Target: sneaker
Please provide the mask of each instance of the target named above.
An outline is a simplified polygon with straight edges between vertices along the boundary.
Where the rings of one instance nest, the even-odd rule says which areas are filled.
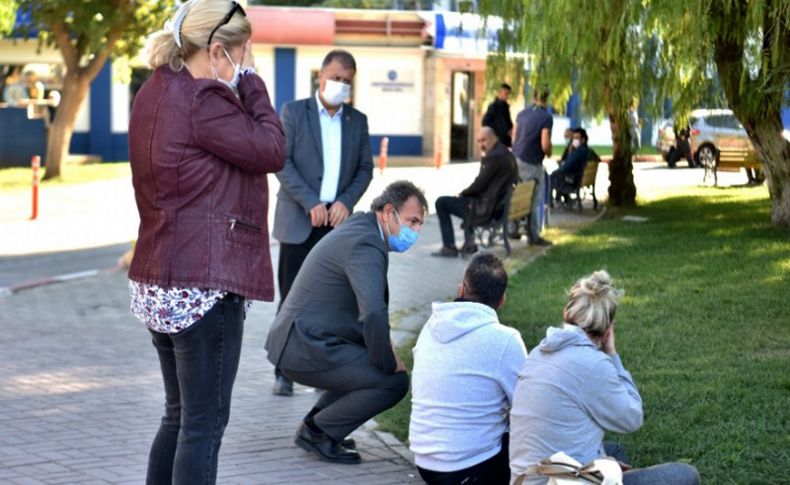
[[[432,256],[443,257],[453,258],[458,256],[458,250],[454,247],[441,246],[443,247],[439,251],[431,253]]]
[[[553,243],[550,241],[541,237],[537,237],[539,238],[534,239],[529,242],[529,245],[538,246],[542,246],[544,247],[551,246]]]

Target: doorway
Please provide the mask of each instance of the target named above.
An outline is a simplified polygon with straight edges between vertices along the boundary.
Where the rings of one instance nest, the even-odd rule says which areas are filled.
[[[473,131],[474,121],[473,104],[474,92],[474,78],[473,73],[466,71],[453,71],[452,76],[451,113],[451,128],[450,161],[469,161],[474,153],[474,135]]]

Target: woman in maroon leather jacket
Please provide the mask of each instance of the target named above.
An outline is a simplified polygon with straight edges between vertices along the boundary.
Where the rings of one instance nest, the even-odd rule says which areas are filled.
[[[264,84],[254,71],[250,40],[251,26],[241,5],[229,0],[192,0],[182,5],[163,31],[152,34],[149,40],[149,64],[156,70],[135,97],[129,128],[130,157],[136,201],[141,221],[135,253],[129,272],[132,313],[148,326],[160,361],[166,396],[165,413],[150,452],[147,482],[203,484],[216,482],[218,449],[228,420],[232,388],[238,366],[247,303],[253,299],[272,301],[274,292],[267,219],[268,193],[266,174],[279,171],[284,164],[284,134]]]

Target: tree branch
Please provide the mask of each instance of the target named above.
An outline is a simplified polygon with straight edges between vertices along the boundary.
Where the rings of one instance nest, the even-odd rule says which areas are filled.
[[[76,72],[79,68],[79,56],[73,45],[71,43],[71,39],[65,22],[62,21],[52,22],[51,29],[57,44],[61,52],[67,67],[69,71]]]

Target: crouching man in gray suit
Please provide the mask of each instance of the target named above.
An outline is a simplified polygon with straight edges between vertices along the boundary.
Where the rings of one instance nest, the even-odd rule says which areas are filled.
[[[295,444],[329,462],[352,464],[361,462],[353,441],[345,438],[366,421],[400,401],[408,391],[409,379],[405,368],[393,348],[390,338],[387,277],[389,251],[404,252],[415,242],[424,220],[427,202],[422,192],[409,181],[391,183],[371,204],[372,212],[356,213],[322,239],[309,253],[270,331],[265,345],[269,360],[293,381],[325,391],[298,427]]]

